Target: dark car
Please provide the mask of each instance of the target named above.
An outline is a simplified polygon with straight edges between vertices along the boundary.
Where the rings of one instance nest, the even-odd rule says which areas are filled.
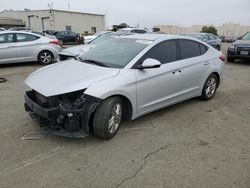
[[[57,31],[53,30],[43,30],[40,32],[50,35],[55,35],[53,34]]]
[[[82,37],[79,37],[81,36],[73,32],[69,31],[58,31],[56,32],[52,35],[56,36],[56,37],[59,41],[61,45],[67,43],[76,43],[80,44],[84,42],[83,41]]]
[[[241,37],[235,42],[230,45],[227,52],[227,61],[229,62],[233,62],[237,59],[250,59],[250,32],[248,32],[242,37]]]
[[[221,39],[217,36],[213,34],[209,33],[195,33],[191,34],[187,34],[186,36],[192,37],[202,41],[214,47],[215,49],[220,50],[222,45],[222,43]]]

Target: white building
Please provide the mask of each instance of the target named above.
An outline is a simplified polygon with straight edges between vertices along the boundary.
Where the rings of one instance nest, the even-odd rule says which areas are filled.
[[[97,14],[86,13],[67,11],[51,9],[43,10],[26,10],[21,11],[9,10],[5,10],[0,13],[0,20],[13,19],[15,20],[18,19],[22,20],[25,24],[25,26],[37,31],[46,30],[69,30],[73,31],[77,33],[94,33],[105,29],[105,15]]]
[[[218,34],[219,36],[232,37],[237,37],[242,36],[246,33],[250,31],[250,26],[244,26],[237,23],[227,22],[229,23],[226,23],[221,26],[216,26],[214,27],[218,30]],[[184,27],[172,25],[159,25],[154,27],[155,28],[159,28],[161,32],[163,32],[167,34],[180,34],[195,33],[200,32],[205,25],[195,25],[188,27]]]

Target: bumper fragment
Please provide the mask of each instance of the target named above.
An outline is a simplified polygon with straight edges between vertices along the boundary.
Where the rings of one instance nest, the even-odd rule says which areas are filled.
[[[24,93],[25,106],[25,110],[29,113],[32,119],[42,127],[49,130],[53,134],[61,136],[78,138],[82,138],[88,136],[89,132],[89,122],[91,115],[95,110],[101,101],[102,100],[91,96],[86,96],[86,100],[82,103],[81,107],[76,107],[73,105],[63,104],[58,98],[58,102],[52,101],[54,105],[50,106],[49,98],[42,96],[43,101],[45,105],[45,107],[39,103],[36,98],[33,89],[32,91],[28,91]]]

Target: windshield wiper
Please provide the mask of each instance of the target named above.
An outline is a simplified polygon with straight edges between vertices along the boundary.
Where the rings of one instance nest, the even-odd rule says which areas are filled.
[[[106,67],[110,67],[110,66],[104,63],[94,60],[88,59],[84,59],[80,58],[80,59],[82,62],[86,62],[92,64],[94,64],[100,66]]]

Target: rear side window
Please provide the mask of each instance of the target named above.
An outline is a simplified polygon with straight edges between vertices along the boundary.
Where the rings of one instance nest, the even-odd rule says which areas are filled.
[[[200,43],[190,40],[179,40],[180,54],[181,59],[186,59],[196,57],[201,55]]]
[[[4,34],[0,35],[0,44],[8,43],[12,43],[14,41],[13,36],[13,34]]]
[[[16,34],[17,42],[25,42],[34,41],[38,39],[40,37],[36,36],[27,34],[18,33]]]
[[[131,33],[135,33],[142,34],[146,33],[146,30],[136,29],[134,30],[132,30]]]
[[[148,58],[150,58],[155,59],[159,61],[163,64],[172,62],[177,60],[177,48],[176,41],[172,40],[173,41],[166,41],[159,44],[152,48],[140,61],[141,63]]]
[[[217,38],[215,36],[210,34],[209,36],[210,40],[215,40]]]
[[[200,45],[200,55],[202,55],[206,53],[208,49],[205,45],[201,44]]]

